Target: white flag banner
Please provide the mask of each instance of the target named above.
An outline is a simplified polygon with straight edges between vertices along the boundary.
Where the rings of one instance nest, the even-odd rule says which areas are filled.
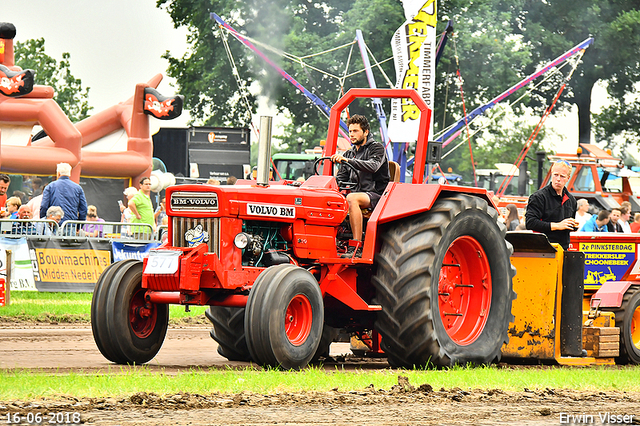
[[[435,78],[436,41],[436,0],[402,0],[407,20],[395,33],[392,40],[392,46],[396,71],[396,88],[409,89],[414,89],[418,92],[429,108],[433,109]],[[407,97],[402,99],[392,99],[390,119],[388,130],[389,137],[392,142],[412,142],[417,140],[419,128],[420,111],[413,101]],[[432,140],[432,125],[428,137]]]

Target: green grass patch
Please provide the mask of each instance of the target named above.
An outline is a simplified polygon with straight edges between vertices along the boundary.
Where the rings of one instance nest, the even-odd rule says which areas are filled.
[[[0,307],[0,320],[11,321],[49,322],[64,323],[90,323],[90,317],[92,293],[50,292],[24,291],[12,291],[9,306]],[[204,313],[207,306],[190,306],[190,312],[185,312],[185,306],[170,305],[170,323],[181,322],[185,320],[193,320],[188,322],[205,322]]]
[[[590,368],[562,367],[509,369],[496,367],[474,368],[456,368],[441,370],[421,370],[345,371],[338,369],[329,371],[312,366],[301,371],[287,372],[272,370],[241,369],[215,370],[204,369],[172,374],[151,371],[144,367],[114,367],[98,373],[75,373],[58,375],[18,370],[0,371],[0,398],[4,400],[71,395],[78,397],[118,397],[144,391],[165,394],[184,392],[202,394],[220,393],[231,394],[247,391],[260,394],[272,394],[288,392],[325,391],[336,389],[344,392],[362,390],[371,385],[376,389],[389,389],[398,382],[398,375],[407,376],[414,387],[429,383],[435,390],[457,388],[465,390],[476,389],[499,389],[507,391],[522,391],[526,388],[533,390],[550,388],[555,389],[570,389],[595,392],[606,391],[640,392],[640,367],[604,367]]]

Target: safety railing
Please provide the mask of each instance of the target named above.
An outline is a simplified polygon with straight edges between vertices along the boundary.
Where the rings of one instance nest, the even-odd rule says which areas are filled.
[[[156,240],[156,233],[151,225],[144,223],[105,222],[87,221],[80,221],[68,220],[62,225],[59,231],[59,236],[77,236],[91,238],[103,238],[123,240],[148,241]]]
[[[0,219],[0,232],[2,236],[16,236],[43,235],[63,237],[78,237],[102,239],[108,239],[133,242],[160,241],[162,234],[162,230],[166,231],[166,226],[155,231],[151,225],[143,223],[110,222],[82,221],[76,221],[70,220],[65,222],[60,226],[53,220],[7,219]]]
[[[59,226],[57,222],[53,220],[12,219],[0,219],[0,234],[5,235],[13,235],[17,236],[26,235],[46,235],[53,236],[58,235],[59,230]]]

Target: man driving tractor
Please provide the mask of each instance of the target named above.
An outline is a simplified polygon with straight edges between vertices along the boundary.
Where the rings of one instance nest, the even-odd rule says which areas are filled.
[[[336,176],[337,182],[354,182],[358,183],[346,197],[349,207],[349,218],[352,234],[347,251],[341,256],[345,258],[360,257],[362,252],[363,214],[361,209],[374,209],[390,179],[388,163],[384,146],[374,140],[370,132],[369,122],[364,116],[356,114],[347,121],[352,148],[343,154],[334,154],[330,159],[335,163],[347,163],[354,168],[341,167]]]

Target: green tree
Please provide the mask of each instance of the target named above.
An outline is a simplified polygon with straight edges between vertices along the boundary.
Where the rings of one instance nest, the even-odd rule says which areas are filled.
[[[179,59],[164,55],[170,61],[169,75],[176,78],[195,123],[207,125],[248,125],[250,116],[237,85],[222,42],[221,33],[209,19],[209,12],[215,12],[237,29],[257,42],[266,40],[268,45],[298,57],[312,55],[305,58],[305,66],[295,62],[285,61],[262,45],[257,46],[274,61],[330,106],[349,88],[368,86],[357,46],[317,54],[354,41],[356,29],[360,29],[369,48],[387,76],[395,83],[391,44],[392,35],[405,19],[401,1],[373,0],[357,0],[351,3],[332,0],[312,3],[300,0],[269,2],[257,1],[242,3],[220,1],[212,2],[197,0],[159,0],[158,5],[168,11],[177,26],[185,25],[189,28],[192,50]],[[465,94],[470,105],[476,106],[494,96],[522,77],[521,70],[529,60],[528,51],[516,49],[516,41],[509,39],[508,17],[484,3],[470,6],[464,1],[446,2],[441,13],[451,15],[462,34],[477,34],[473,37],[460,37],[457,42],[460,61],[464,64]],[[258,82],[262,94],[269,97],[279,110],[291,116],[291,123],[280,137],[286,150],[295,151],[317,145],[319,141],[326,138],[327,118],[278,73],[250,50],[231,38],[229,46],[241,80],[249,87]],[[444,95],[455,81],[454,49],[450,46],[438,71],[438,99],[452,99],[447,103],[441,101],[436,104],[435,116],[438,126],[447,125],[463,114],[459,98]],[[350,113],[362,113],[371,118],[373,111],[367,99],[350,106]],[[373,71],[379,87],[388,87],[385,76],[374,66]],[[343,83],[325,73],[336,76],[351,75]],[[255,99],[248,95],[251,112],[255,112]],[[486,25],[487,20],[502,22],[502,25]],[[447,109],[461,112],[457,114],[450,113],[441,121]],[[385,102],[385,110],[389,112],[389,102]],[[313,68],[327,71],[322,74]]]
[[[622,99],[615,99],[610,106],[606,107],[601,113],[596,115],[596,134],[599,139],[604,140],[610,140],[610,147],[617,146],[625,159],[627,146],[640,146],[640,100],[637,99],[632,102],[626,102]]]
[[[522,42],[529,46],[533,60],[526,70],[531,71],[546,58],[567,50],[588,37],[593,35],[595,42],[585,53],[583,60],[572,80],[571,87],[560,100],[564,105],[575,104],[578,108],[580,142],[590,143],[591,133],[591,100],[593,86],[599,81],[608,83],[608,92],[615,99],[622,99],[624,95],[633,92],[633,85],[640,77],[640,59],[638,55],[638,46],[640,46],[640,12],[637,0],[587,0],[577,3],[571,0],[506,0],[500,3],[512,13],[511,25],[515,34],[521,36]]]
[[[223,34],[208,16],[214,11],[233,27],[256,42],[261,42],[295,56],[303,56],[322,52],[353,41],[356,29],[361,29],[367,44],[378,60],[391,57],[390,37],[404,19],[400,2],[383,0],[346,2],[335,0],[312,2],[300,0],[253,1],[245,2],[190,0],[158,0],[158,6],[166,9],[177,26],[186,26],[189,30],[189,41],[193,48],[180,59],[164,54],[170,63],[168,75],[175,78],[195,125],[247,125],[256,109],[256,99],[254,93],[245,94],[252,111],[246,109],[243,92],[238,88],[222,39]],[[261,58],[229,36],[229,46],[240,80],[248,87],[269,98],[279,111],[290,115],[292,123],[281,136],[286,149],[297,150],[316,146],[326,135],[328,120],[316,107]],[[330,106],[340,97],[342,91],[350,88],[369,86],[364,73],[357,73],[341,86],[340,81],[310,68],[315,67],[337,76],[358,71],[362,67],[357,46],[350,47],[305,59],[305,66],[285,60],[264,45],[257,45],[261,51]],[[367,100],[352,106],[351,113],[365,111],[369,117],[372,113]],[[382,65],[388,75],[394,76],[392,62],[388,61]],[[299,132],[291,129],[304,129]]]
[[[59,63],[45,53],[45,42],[43,38],[39,38],[16,43],[14,47],[15,63],[23,69],[32,69],[36,72],[35,80],[36,84],[52,86],[55,93],[55,100],[72,122],[76,122],[88,117],[88,113],[93,108],[88,105],[89,88],[83,88],[81,80],[74,77],[70,71],[70,53],[62,53],[62,59]]]

